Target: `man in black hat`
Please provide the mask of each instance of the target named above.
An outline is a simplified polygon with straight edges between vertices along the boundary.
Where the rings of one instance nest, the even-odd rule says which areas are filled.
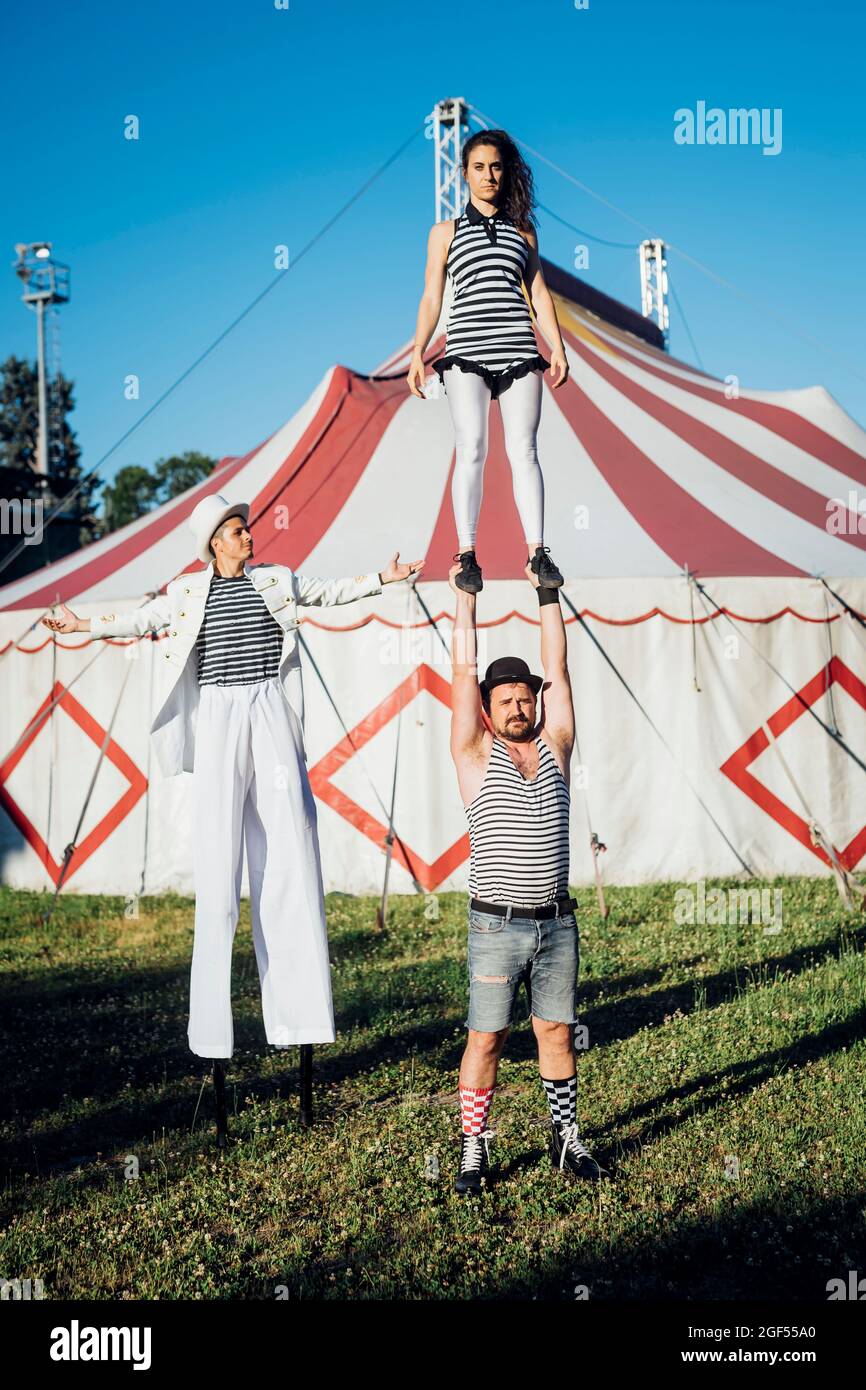
[[[567,642],[557,589],[543,588],[528,564],[525,572],[539,599],[543,677],[532,674],[521,657],[502,657],[492,662],[479,685],[477,673],[476,596],[456,586],[457,563],[448,574],[457,607],[452,642],[452,705],[451,748],[470,832],[468,960],[470,981],[467,1042],[459,1078],[462,1130],[457,1192],[478,1192],[489,1171],[488,1117],[500,1058],[507,1037],[520,984],[526,985],[551,1123],[550,1152],[552,1164],[561,1172],[595,1181],[609,1175],[580,1142],[576,1120],[576,1068],[573,1035],[579,953],[576,902],[569,894],[569,767],[574,738],[574,714],[567,660]],[[543,688],[543,714],[538,718],[538,697]]]

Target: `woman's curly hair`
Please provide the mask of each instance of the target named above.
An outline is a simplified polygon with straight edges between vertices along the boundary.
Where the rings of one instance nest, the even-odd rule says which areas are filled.
[[[513,140],[506,131],[499,129],[478,131],[467,140],[462,149],[462,167],[465,178],[469,157],[473,149],[480,145],[492,146],[498,150],[503,164],[502,191],[499,207],[521,231],[536,231],[536,226],[534,214],[535,200],[534,182],[532,172]]]

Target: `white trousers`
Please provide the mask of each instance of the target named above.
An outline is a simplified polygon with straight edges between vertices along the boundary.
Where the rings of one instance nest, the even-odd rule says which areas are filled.
[[[455,466],[452,481],[452,501],[460,550],[474,548],[482,498],[484,469],[488,448],[488,419],[491,400],[490,388],[481,376],[453,366],[444,371],[445,387],[455,433]],[[506,450],[511,467],[514,499],[527,543],[543,541],[544,494],[543,478],[537,455],[536,438],[540,419],[543,385],[541,371],[533,371],[512,381],[498,399],[502,419]]]
[[[244,841],[247,855],[253,938],[261,988],[263,1018],[268,1042],[278,1046],[334,1041],[335,1036],[316,808],[306,769],[300,723],[275,679],[250,685],[202,687],[197,717],[193,776],[195,927],[190,989],[189,1046],[196,1055],[221,1059],[232,1056],[231,957],[239,910]]]

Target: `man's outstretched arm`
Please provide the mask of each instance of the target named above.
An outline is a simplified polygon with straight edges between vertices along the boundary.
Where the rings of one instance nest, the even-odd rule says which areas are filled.
[[[382,571],[348,578],[318,578],[295,573],[294,578],[297,604],[327,606],[344,604],[360,598],[379,593],[385,584],[406,579],[420,572],[425,560],[399,564],[399,552],[396,552]]]
[[[455,621],[452,634],[452,709],[450,747],[452,756],[455,760],[477,748],[485,730],[478,680],[477,659],[476,596],[457,588],[453,577],[461,568],[457,563],[448,576],[455,595]]]
[[[43,619],[43,623],[49,630],[62,634],[81,632],[88,633],[91,638],[144,636],[148,631],[156,631],[168,625],[171,616],[170,601],[166,595],[158,595],[153,599],[139,608],[123,614],[108,613],[90,618],[80,618],[65,604],[55,605],[52,617]]]
[[[544,728],[569,754],[574,742],[575,724],[572,692],[567,661],[567,638],[557,590],[540,589],[537,577],[528,565],[524,571],[540,597],[539,614],[541,633],[541,662],[544,675]]]

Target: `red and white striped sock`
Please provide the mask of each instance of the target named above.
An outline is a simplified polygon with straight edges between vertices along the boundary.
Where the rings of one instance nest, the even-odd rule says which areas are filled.
[[[462,1125],[462,1132],[467,1135],[480,1134],[486,1129],[488,1116],[495,1088],[493,1086],[477,1088],[461,1085],[459,1089]]]

